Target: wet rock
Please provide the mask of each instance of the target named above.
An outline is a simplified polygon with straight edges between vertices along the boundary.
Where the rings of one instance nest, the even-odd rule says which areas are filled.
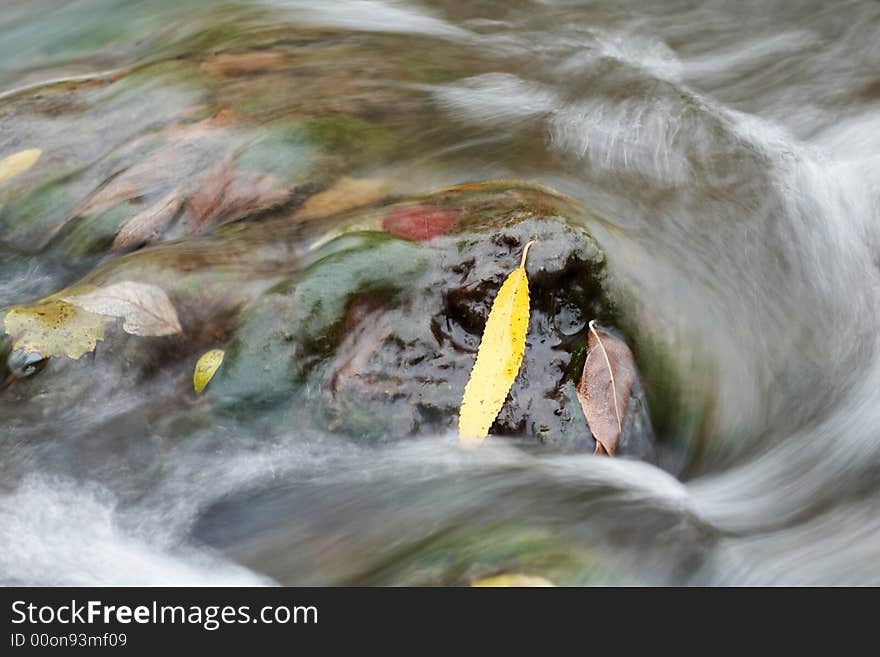
[[[326,245],[312,258],[315,262],[304,271],[269,291],[247,309],[228,347],[224,366],[211,383],[212,399],[221,406],[234,406],[243,402],[260,404],[289,400],[314,367],[331,355],[340,341],[341,321],[354,298],[359,295],[372,295],[377,298],[391,297],[408,283],[426,264],[424,255],[410,242],[393,238],[383,233],[368,233],[342,236]]]
[[[548,446],[566,450],[592,451],[595,445],[576,397],[575,386],[582,370],[589,320],[613,327],[618,313],[608,293],[603,252],[564,200],[533,188],[508,184],[462,188],[402,202],[379,213],[371,209],[349,219],[350,228],[373,224],[416,238],[408,241],[379,231],[342,232],[315,253],[316,262],[244,311],[242,321],[227,349],[227,363],[212,383],[215,402],[226,410],[254,403],[295,403],[309,410],[309,420],[322,429],[349,435],[360,441],[389,441],[455,428],[458,410],[494,296],[507,274],[517,266],[524,243],[536,239],[527,269],[531,288],[531,314],[524,359],[518,377],[490,433],[519,438],[523,445]],[[652,455],[653,435],[642,388],[635,386],[619,453],[647,458]],[[414,232],[399,220],[403,216],[434,223]]]
[[[546,189],[509,181],[463,186],[350,212],[304,243],[302,225],[281,218],[235,225],[208,237],[147,249],[103,266],[63,293],[133,280],[163,289],[176,309],[182,329],[178,335],[146,337],[124,334],[118,322],[108,325],[106,339],[78,361],[52,357],[49,363],[11,362],[10,371],[29,371],[4,392],[7,401],[88,414],[98,404],[134,405],[140,395],[154,394],[163,406],[154,412],[190,402],[192,365],[207,348],[224,348],[227,357],[204,393],[206,407],[245,423],[270,409],[320,432],[339,434],[363,443],[388,442],[455,430],[462,396],[494,297],[506,276],[517,266],[526,241],[535,240],[526,270],[530,281],[531,312],[523,363],[507,400],[490,431],[529,448],[592,452],[595,445],[574,390],[583,367],[589,320],[594,320],[628,338],[612,295],[603,252],[584,225],[584,209]],[[618,454],[652,459],[654,439],[643,387],[634,385]],[[89,370],[99,370],[107,384],[94,388]]]

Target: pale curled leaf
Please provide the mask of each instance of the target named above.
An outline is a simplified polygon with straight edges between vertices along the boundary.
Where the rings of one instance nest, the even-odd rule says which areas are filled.
[[[182,329],[175,309],[164,290],[158,286],[130,281],[123,281],[103,287],[96,288],[82,294],[63,296],[63,300],[95,314],[124,318],[123,330],[133,335],[146,336],[162,336],[180,333]]]
[[[509,275],[500,288],[490,311],[478,351],[477,358],[464,392],[459,419],[459,435],[461,444],[478,445],[486,437],[507,396],[519,370],[524,354],[526,333],[529,320],[529,292],[525,266],[526,257],[532,242],[528,242],[524,250],[520,266]]]
[[[224,351],[220,349],[211,349],[200,357],[195,366],[193,376],[193,383],[196,394],[201,394],[216,372],[222,363],[225,355]]]
[[[580,382],[577,387],[577,394],[591,432],[596,441],[596,453],[614,455],[621,435],[631,392],[637,376],[633,355],[626,343],[609,332],[596,328],[594,320],[590,325],[587,354]]]
[[[498,575],[476,579],[471,582],[471,587],[504,587],[508,588],[539,587],[556,587],[554,583],[546,578],[518,573],[504,573]]]
[[[5,331],[11,336],[13,349],[31,353],[38,353],[47,357],[60,356],[76,359],[94,350],[98,341],[104,339],[105,326],[113,320],[86,311],[73,305],[59,300],[8,309],[4,322]]]
[[[32,148],[21,151],[0,159],[0,184],[1,184],[23,173],[32,167],[37,161],[43,152],[40,149]]]

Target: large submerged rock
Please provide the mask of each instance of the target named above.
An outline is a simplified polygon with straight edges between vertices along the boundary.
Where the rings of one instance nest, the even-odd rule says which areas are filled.
[[[153,338],[127,334],[117,321],[90,355],[76,361],[53,357],[46,362],[9,344],[7,396],[21,403],[78,407],[99,402],[87,378],[136,381],[138,386],[103,391],[111,397],[130,398],[160,379],[182,405],[193,393],[185,388],[194,359],[206,348],[225,348],[227,358],[207,388],[208,412],[242,419],[280,408],[318,431],[347,435],[356,441],[384,442],[454,430],[463,391],[472,367],[491,304],[504,278],[517,266],[526,241],[535,240],[527,266],[531,297],[531,312],[523,366],[490,433],[518,439],[521,445],[591,452],[595,444],[574,391],[584,363],[589,321],[595,320],[607,330],[619,330],[620,311],[612,297],[604,254],[585,226],[586,211],[568,199],[541,187],[511,182],[466,185],[418,197],[398,199],[344,214],[309,245],[303,242],[303,226],[288,216],[232,226],[209,237],[144,250],[111,262],[53,299],[133,280],[163,289],[177,310],[182,332]],[[654,441],[643,389],[638,383],[632,391],[618,453],[650,459]],[[166,393],[164,404],[175,404],[175,397]],[[87,368],[100,369],[82,378]]]
[[[315,263],[271,291],[243,313],[241,324],[228,347],[228,362],[212,384],[215,400],[229,409],[244,403],[272,403],[295,394],[313,413],[313,420],[326,429],[369,440],[386,440],[452,429],[493,298],[507,274],[517,266],[525,242],[536,239],[527,269],[530,282],[532,310],[523,365],[507,400],[491,432],[574,449],[593,449],[594,445],[574,390],[582,369],[589,320],[613,327],[616,311],[606,288],[604,255],[567,201],[536,188],[490,185],[443,192],[383,209],[384,217],[358,215],[349,219],[342,234],[318,249]],[[635,390],[632,418],[621,451],[645,456],[650,450],[651,437],[641,390]],[[343,232],[374,223],[388,230]]]

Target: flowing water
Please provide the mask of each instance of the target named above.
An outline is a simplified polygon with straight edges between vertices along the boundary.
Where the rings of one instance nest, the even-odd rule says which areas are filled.
[[[95,376],[89,415],[72,417],[4,401],[0,495],[0,579],[15,584],[295,584],[465,582],[495,550],[519,554],[515,567],[572,583],[671,584],[880,584],[880,447],[880,363],[878,359],[880,192],[880,8],[878,2],[565,1],[266,0],[248,3],[75,0],[5,4],[0,12],[0,157],[33,145],[58,158],[90,190],[106,183],[108,155],[186,108],[204,103],[200,69],[172,68],[206,55],[297,42],[305,31],[332,44],[348,39],[368,53],[354,74],[364,94],[378,94],[383,121],[400,124],[404,148],[370,163],[399,192],[418,192],[467,181],[514,177],[539,182],[578,199],[603,219],[588,225],[634,299],[635,317],[668,352],[685,381],[682,399],[711,399],[698,431],[679,416],[663,438],[685,451],[667,464],[517,449],[497,440],[475,452],[460,451],[453,434],[369,447],[256,409],[245,421],[192,419],[188,403],[171,411],[160,384],[126,378],[124,368]],[[27,233],[3,254],[0,305],[25,303],[72,283],[96,261],[70,261]],[[330,112],[355,97],[343,65],[330,61],[294,90],[279,84],[270,115],[309,102]],[[52,103],[50,89],[95,82],[90,98]],[[378,43],[404,53],[410,76],[368,52]],[[99,85],[134,69],[148,71],[129,80],[129,96]],[[47,106],[38,113],[19,111],[18,99],[44,92]],[[242,93],[219,85],[214,98]],[[263,129],[255,119],[249,139]]]

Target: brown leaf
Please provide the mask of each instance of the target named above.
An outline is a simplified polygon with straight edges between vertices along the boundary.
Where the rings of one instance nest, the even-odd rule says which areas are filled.
[[[223,53],[207,58],[200,66],[201,70],[215,77],[234,76],[264,72],[278,69],[284,64],[284,56],[281,52],[255,51],[257,52],[233,53]]]
[[[234,109],[228,108],[223,108],[207,118],[191,123],[175,124],[168,129],[169,138],[190,141],[214,134],[220,134],[216,131],[221,131],[231,126],[239,119],[239,115]]]
[[[166,144],[153,153],[120,172],[97,190],[68,216],[67,220],[84,214],[101,212],[119,203],[150,194],[180,187],[181,180],[189,177],[200,167],[204,153],[211,152],[216,148],[209,140],[221,136],[235,119],[235,114],[228,110],[222,110],[212,116],[197,122],[173,126],[158,134],[167,140]]]
[[[596,328],[594,319],[589,326],[588,349],[581,379],[577,387],[577,395],[596,443],[596,454],[614,455],[622,430],[632,388],[636,379],[636,369],[633,355],[626,343],[610,333]]]
[[[175,217],[182,204],[179,192],[175,191],[139,213],[124,223],[117,233],[111,248],[111,252],[119,252],[131,250],[149,241]]]
[[[379,200],[384,196],[388,186],[386,181],[380,178],[370,179],[356,179],[344,177],[331,187],[308,198],[293,216],[297,219],[307,220],[334,215],[357,207],[371,204]]]
[[[190,221],[189,226],[190,233],[197,234],[209,228],[215,227],[238,219],[282,205],[290,200],[291,194],[289,190],[278,187],[275,177],[269,174],[263,174],[240,172],[235,169],[231,158],[228,158],[206,176],[201,183],[200,191],[187,199],[186,206]]]

